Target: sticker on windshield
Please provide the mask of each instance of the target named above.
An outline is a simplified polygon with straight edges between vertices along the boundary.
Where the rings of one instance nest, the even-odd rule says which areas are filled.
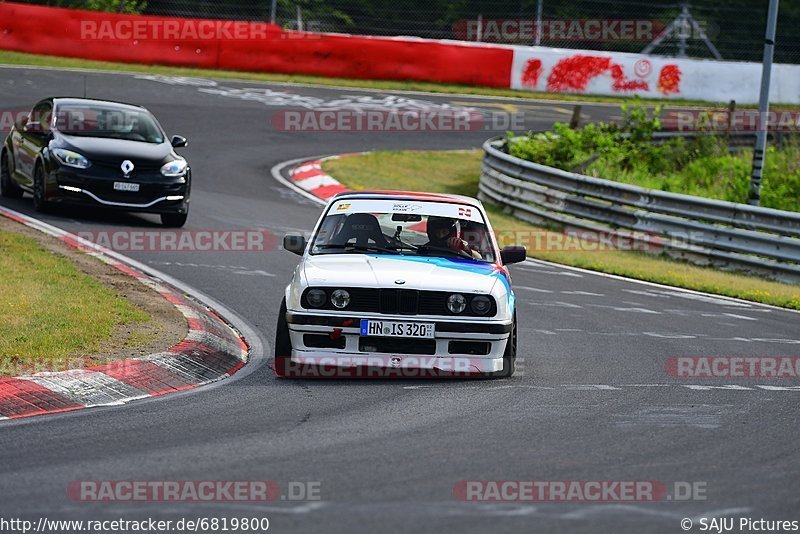
[[[392,207],[392,212],[401,213],[414,212],[420,210],[422,207],[416,204],[402,203],[395,203]]]
[[[484,220],[479,209],[475,207],[452,203],[424,201],[416,202],[400,202],[392,200],[372,199],[356,200],[348,199],[347,203],[340,201],[334,204],[330,211],[339,214],[365,213],[378,214],[413,214],[423,216],[435,216],[448,217],[484,223]]]

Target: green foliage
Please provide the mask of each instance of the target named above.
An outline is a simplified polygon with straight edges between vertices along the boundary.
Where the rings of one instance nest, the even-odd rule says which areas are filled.
[[[508,149],[510,154],[523,159],[566,170],[574,170],[584,162],[591,162],[580,169],[582,173],[654,189],[743,203],[747,201],[752,160],[752,150],[745,150],[733,154],[729,153],[725,136],[713,135],[700,135],[690,139],[675,138],[665,142],[654,142],[654,134],[661,130],[660,107],[647,109],[637,98],[622,106],[623,120],[620,126],[605,123],[591,124],[580,130],[572,130],[565,124],[556,124],[551,132],[518,137],[509,136]],[[800,212],[800,141],[791,138],[780,149],[770,145],[767,153],[761,197],[761,206]]]
[[[53,5],[58,7],[62,7],[95,11],[114,12],[132,14],[141,14],[147,6],[147,0],[57,0],[49,2],[49,5]]]

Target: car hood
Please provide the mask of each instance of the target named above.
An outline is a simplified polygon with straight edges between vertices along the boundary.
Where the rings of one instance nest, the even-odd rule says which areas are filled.
[[[117,139],[110,139],[91,137],[74,136],[62,134],[60,137],[64,148],[70,148],[82,154],[90,160],[114,163],[120,163],[126,159],[130,160],[136,165],[159,165],[176,159],[171,144],[166,142],[157,144]]]
[[[439,291],[449,291],[490,294],[498,279],[505,276],[504,272],[493,264],[457,259],[433,257],[372,255],[366,254],[325,254],[305,257],[303,271],[307,286],[329,286],[386,288],[390,287]],[[396,284],[401,279],[404,284]]]

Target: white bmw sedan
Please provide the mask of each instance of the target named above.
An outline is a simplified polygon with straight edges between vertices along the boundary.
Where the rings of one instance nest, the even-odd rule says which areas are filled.
[[[516,325],[515,298],[507,265],[526,259],[524,247],[507,247],[500,251],[481,202],[465,196],[424,193],[394,192],[345,192],[330,199],[309,240],[299,235],[286,235],[283,248],[302,256],[281,305],[276,331],[274,368],[278,376],[383,377],[478,376],[509,377],[514,373],[516,353]]]

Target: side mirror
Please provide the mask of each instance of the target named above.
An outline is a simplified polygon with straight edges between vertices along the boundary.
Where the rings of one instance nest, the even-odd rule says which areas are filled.
[[[527,252],[525,246],[506,246],[501,251],[501,259],[504,265],[519,263],[525,261],[527,257]]]
[[[184,137],[177,135],[176,135],[171,138],[171,143],[172,147],[177,148],[182,148],[187,146],[188,144],[188,140]]]
[[[304,236],[300,235],[290,235],[285,235],[283,242],[283,246],[285,250],[292,252],[298,255],[302,255],[304,253],[306,246],[306,240]]]
[[[35,121],[27,121],[23,127],[23,131],[27,133],[38,134],[42,134],[43,130],[41,124]]]

